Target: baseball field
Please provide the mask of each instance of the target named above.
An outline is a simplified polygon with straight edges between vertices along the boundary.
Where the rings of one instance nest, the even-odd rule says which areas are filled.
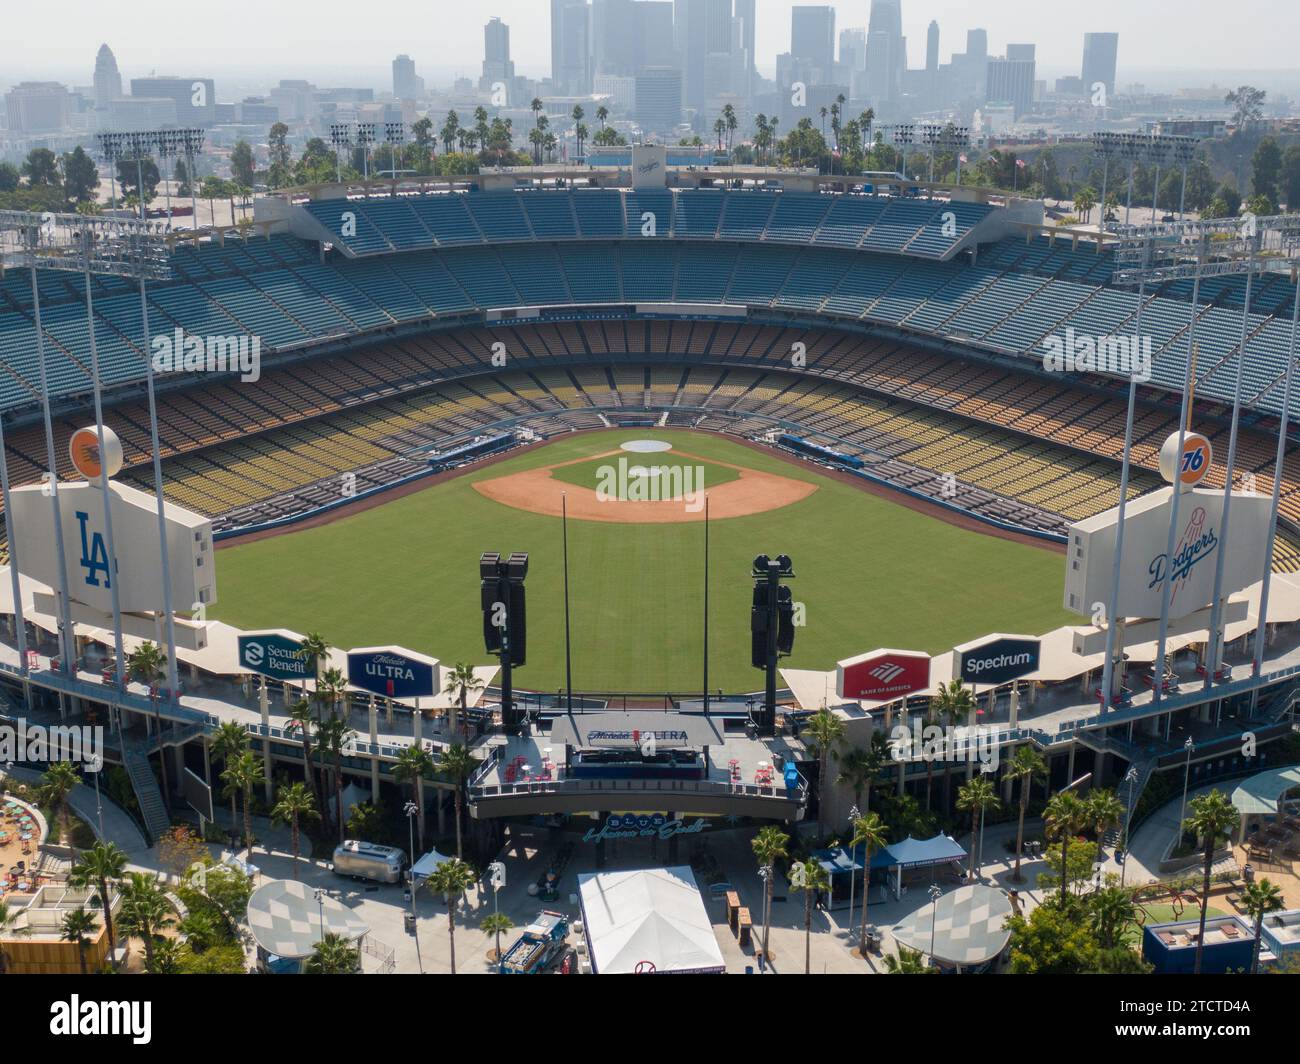
[[[635,429],[575,434],[322,525],[225,547],[217,556],[219,602],[208,615],[248,629],[275,627],[321,632],[335,647],[399,645],[451,662],[484,663],[477,564],[482,551],[529,552],[527,664],[515,674],[519,687],[556,691],[565,677],[561,506],[568,510],[570,613],[575,690],[632,692],[699,691],[702,680],[704,493],[708,495],[710,551],[710,687],[738,693],[762,688],[762,673],[749,665],[750,565],[757,554],[790,554],[797,577],[790,583],[804,619],[789,666],[830,669],[837,660],[881,646],[939,652],[988,632],[1040,633],[1070,621],[1062,607],[1063,554],[958,526],[799,463],[712,434],[673,430]]]

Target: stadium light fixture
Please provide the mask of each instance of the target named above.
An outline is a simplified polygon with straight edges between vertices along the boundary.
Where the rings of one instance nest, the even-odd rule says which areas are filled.
[[[342,184],[341,169],[341,160],[343,151],[351,147],[353,143],[353,134],[351,125],[346,123],[332,123],[329,127],[329,139],[336,155],[336,165],[337,183]]]
[[[356,131],[356,141],[363,151],[363,176],[365,180],[369,181],[370,146],[376,142],[377,136],[377,124],[373,122],[362,122],[357,124]]]

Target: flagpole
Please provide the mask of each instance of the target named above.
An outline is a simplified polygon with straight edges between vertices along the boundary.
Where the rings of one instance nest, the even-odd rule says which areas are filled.
[[[572,692],[569,578],[567,527],[567,492],[562,492],[562,522],[564,590],[566,681],[566,708],[568,713],[572,714]]]

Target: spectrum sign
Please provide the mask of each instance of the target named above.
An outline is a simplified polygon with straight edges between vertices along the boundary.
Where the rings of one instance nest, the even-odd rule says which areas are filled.
[[[961,647],[954,651],[957,661],[958,676],[965,683],[999,685],[1033,673],[1039,669],[1041,654],[1041,640],[1026,637],[997,637],[972,647]]]
[[[928,655],[892,650],[878,650],[837,664],[837,694],[844,699],[885,702],[898,699],[929,687],[931,659]]]

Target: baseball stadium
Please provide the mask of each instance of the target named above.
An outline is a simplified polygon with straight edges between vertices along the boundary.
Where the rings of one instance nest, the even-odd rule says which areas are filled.
[[[446,832],[464,791],[472,842],[489,854],[513,824],[647,808],[753,823],[845,815],[855,794],[829,774],[805,726],[818,711],[838,714],[855,744],[926,714],[953,679],[976,692],[970,721],[1005,752],[1030,743],[1048,759],[1051,785],[1119,779],[1130,809],[1152,778],[1185,766],[1202,782],[1255,770],[1239,753],[1243,732],[1267,745],[1289,734],[1300,671],[1300,463],[1291,433],[1296,275],[1284,258],[1234,271],[1232,241],[1170,225],[1106,233],[1047,224],[1042,203],[993,190],[806,172],[667,166],[661,148],[636,148],[632,167],[540,167],[471,176],[313,186],[259,196],[251,226],[160,235],[143,223],[85,237],[92,223],[62,218],[58,236],[16,212],[0,220],[9,253],[0,283],[0,395],[8,572],[0,587],[0,708],[10,720],[109,723],[105,756],[127,772],[146,834],[164,831],[171,802],[212,802],[211,737],[224,722],[246,727],[271,773],[310,770],[291,704],[318,692],[329,670],[351,731],[338,750],[337,781],[391,802],[400,792],[402,750],[465,741],[479,763],[463,782],[430,772],[425,805]],[[1150,360],[1140,379],[1106,366],[1052,367],[1043,358],[1052,338],[1130,339]],[[900,760],[887,787],[930,797],[925,763]],[[625,738],[674,736],[669,766]],[[126,665],[150,642],[166,657],[150,676]],[[1180,264],[1136,275],[1133,248]],[[68,442],[89,427],[90,467]],[[1195,452],[1197,478],[1170,472]]]

